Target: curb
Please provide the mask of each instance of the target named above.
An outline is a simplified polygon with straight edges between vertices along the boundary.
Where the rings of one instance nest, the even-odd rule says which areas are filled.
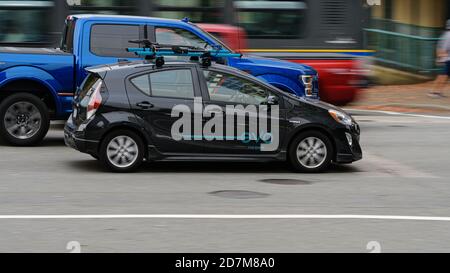
[[[389,103],[387,104],[363,105],[348,105],[347,108],[361,109],[374,110],[378,110],[375,108],[380,108],[395,107],[413,110],[438,111],[449,111],[450,113],[450,106],[437,105],[431,104],[415,104],[393,103]]]

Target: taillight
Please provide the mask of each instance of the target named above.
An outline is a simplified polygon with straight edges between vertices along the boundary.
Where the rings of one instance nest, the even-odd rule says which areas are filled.
[[[87,110],[86,119],[90,119],[96,112],[99,108],[102,102],[102,98],[101,93],[100,93],[103,82],[101,80],[97,86],[96,86],[94,91],[90,97],[90,98],[89,102],[87,106]]]

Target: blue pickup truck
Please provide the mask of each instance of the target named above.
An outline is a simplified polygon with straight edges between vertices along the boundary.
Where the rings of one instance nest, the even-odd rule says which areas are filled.
[[[139,58],[125,49],[137,45],[129,42],[135,40],[149,40],[157,43],[192,46],[212,50],[216,48],[232,52],[226,45],[187,20],[175,20],[145,17],[92,15],[75,15],[67,18],[60,48],[55,49],[43,48],[30,48],[0,47],[0,136],[11,144],[24,146],[37,144],[46,136],[51,120],[66,120],[72,111],[72,100],[78,86],[80,86],[87,76],[86,68],[103,64],[115,63],[126,60],[133,60]],[[318,76],[316,71],[308,66],[272,59],[244,55],[240,58],[233,57],[216,59],[216,61],[239,69],[258,77],[279,88],[297,95],[318,98]]]

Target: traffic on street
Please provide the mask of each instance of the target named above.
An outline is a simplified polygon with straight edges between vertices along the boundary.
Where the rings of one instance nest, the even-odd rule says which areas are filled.
[[[144,260],[154,272],[289,272],[306,262],[316,262],[302,253],[450,253],[450,86],[450,0],[265,0],[261,1],[219,0],[54,0],[0,1],[0,253],[146,253],[142,256],[129,254],[127,271]],[[110,265],[114,266],[127,259],[117,258]]]
[[[450,135],[450,118],[383,114],[357,111],[352,113],[361,126],[363,134],[361,141],[365,151],[365,159],[352,165],[334,166],[324,174],[294,174],[284,163],[160,162],[146,164],[135,174],[117,174],[105,172],[90,155],[75,153],[64,144],[62,124],[53,124],[49,135],[39,147],[2,147],[0,197],[3,201],[0,218],[0,252],[70,252],[65,248],[70,241],[80,242],[82,252],[342,252],[371,252],[373,243],[384,252],[449,252],[450,224],[448,202],[449,148],[445,146]],[[41,219],[32,216],[42,215]]]

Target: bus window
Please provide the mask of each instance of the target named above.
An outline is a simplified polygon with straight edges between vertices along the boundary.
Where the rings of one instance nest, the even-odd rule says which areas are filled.
[[[303,1],[280,1],[276,0],[258,1],[252,0],[254,1],[235,1],[234,4],[239,16],[238,20],[241,27],[245,28],[250,38],[256,39],[261,38],[265,39],[270,38],[297,39],[302,37],[304,33],[303,27],[305,26],[305,19],[307,4]]]

